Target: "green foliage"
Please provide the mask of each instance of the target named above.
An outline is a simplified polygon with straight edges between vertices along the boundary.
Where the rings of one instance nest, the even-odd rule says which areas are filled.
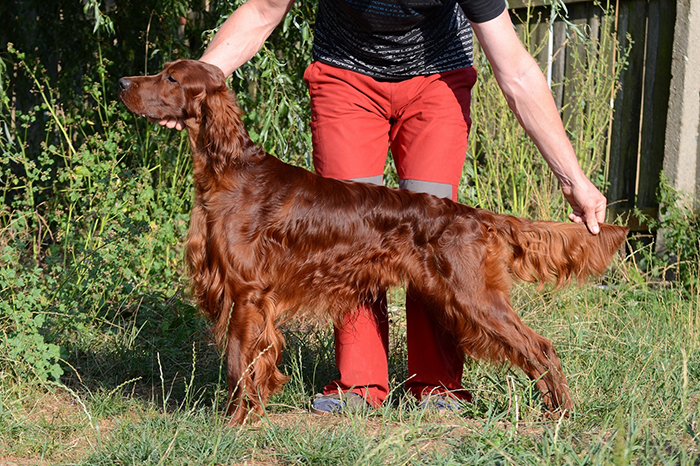
[[[4,365],[12,361],[17,375],[24,378],[36,377],[41,380],[53,379],[57,381],[64,372],[58,362],[62,356],[60,347],[48,341],[42,333],[47,316],[44,306],[51,300],[51,288],[56,286],[54,279],[44,280],[41,269],[31,264],[22,265],[17,250],[5,245],[0,255],[0,327],[3,333],[0,339],[3,349],[2,356],[5,361],[0,363]]]
[[[99,318],[120,313],[142,294],[167,291],[181,277],[180,252],[186,230],[191,196],[189,183],[190,163],[183,135],[164,132],[155,135],[150,127],[141,132],[123,123],[130,118],[115,101],[103,102],[104,87],[86,77],[83,88],[95,106],[69,112],[57,103],[55,93],[40,67],[29,67],[24,56],[9,46],[20,72],[35,83],[35,91],[43,101],[31,113],[11,112],[6,101],[3,123],[7,135],[14,128],[14,134],[0,139],[2,150],[1,167],[5,181],[2,194],[4,208],[0,213],[1,242],[0,313],[5,347],[9,352],[4,358],[19,375],[32,370],[41,379],[61,376],[59,348],[53,342],[69,331],[89,332]],[[44,139],[37,147],[28,143],[29,132],[42,130]]]
[[[660,182],[659,193],[660,210],[658,219],[647,219],[652,229],[658,230],[663,237],[663,248],[660,257],[656,257],[651,261],[658,268],[662,265],[670,264],[675,267],[676,278],[686,289],[692,292],[700,292],[700,284],[698,272],[700,268],[700,216],[697,210],[693,210],[693,201],[686,198],[672,187],[667,179],[662,173]]]

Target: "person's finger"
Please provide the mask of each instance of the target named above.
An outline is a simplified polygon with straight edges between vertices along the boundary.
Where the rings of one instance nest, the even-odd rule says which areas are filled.
[[[596,218],[595,215],[589,215],[591,216],[586,216],[586,224],[588,229],[591,233],[595,235],[599,233],[600,232],[600,228],[599,223]]]
[[[603,198],[598,200],[594,205],[584,208],[583,218],[589,230],[592,234],[598,234],[600,231],[600,226],[599,224],[604,222],[605,218],[606,200]]]
[[[583,223],[583,218],[579,215],[573,212],[568,215],[569,220],[575,223]]]
[[[184,129],[184,125],[182,121],[178,119],[173,118],[169,118],[167,119],[163,119],[158,122],[161,126],[164,126],[170,129],[175,129],[179,131],[183,130]]]
[[[584,223],[589,231],[593,234],[598,234],[600,231],[600,223],[604,222],[605,208],[605,204],[601,206],[600,204],[595,207],[591,206],[586,208],[576,207],[573,210],[568,216],[569,220],[575,223]]]

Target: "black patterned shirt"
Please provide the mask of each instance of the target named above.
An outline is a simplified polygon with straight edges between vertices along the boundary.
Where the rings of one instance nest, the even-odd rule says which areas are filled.
[[[480,23],[496,17],[505,10],[504,0],[319,0],[313,52],[314,59],[331,65],[355,71],[383,80],[400,80],[416,76],[432,74],[472,66],[473,45],[470,21]]]

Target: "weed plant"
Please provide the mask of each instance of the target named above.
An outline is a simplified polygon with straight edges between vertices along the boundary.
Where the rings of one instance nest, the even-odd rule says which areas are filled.
[[[646,219],[654,228],[661,232],[662,247],[657,248],[656,253],[649,262],[657,267],[661,264],[671,264],[673,268],[672,274],[666,274],[674,279],[688,290],[691,295],[700,288],[700,284],[697,273],[700,268],[700,216],[693,207],[694,203],[692,199],[688,199],[681,193],[671,187],[669,182],[662,173],[659,191],[660,214],[658,219]]]
[[[659,287],[650,278],[657,270],[632,259],[656,260],[648,248],[632,244],[603,281],[556,292],[519,285],[513,300],[524,321],[555,342],[577,406],[569,419],[545,420],[534,384],[517,371],[471,361],[465,365],[464,384],[475,397],[460,413],[439,414],[420,410],[402,388],[407,378],[402,289],[391,292],[391,398],[379,409],[346,416],[317,417],[307,414],[310,398],[335,376],[332,330],[327,325],[300,321],[284,331],[288,345],[281,367],[291,380],[271,401],[263,418],[251,426],[229,429],[222,414],[226,391],[224,363],[187,291],[182,249],[192,200],[191,164],[186,136],[133,117],[116,101],[115,84],[119,76],[157,70],[164,61],[181,56],[197,56],[228,2],[213,2],[205,13],[198,2],[119,2],[117,11],[100,11],[100,3],[92,0],[66,7],[53,17],[55,2],[7,2],[0,9],[16,9],[2,34],[14,33],[24,48],[9,44],[0,54],[0,359],[0,464],[190,464],[699,464],[700,292],[698,286],[697,217],[666,191],[664,223],[669,249],[677,258],[681,286]],[[474,205],[529,216],[563,218],[564,204],[541,158],[511,117],[482,56],[476,55],[481,77],[474,94],[474,125],[461,199]],[[310,160],[306,91],[301,76],[309,58],[314,2],[298,2],[264,50],[232,78],[253,138],[269,151],[293,163],[309,167]],[[602,186],[609,98],[619,70],[608,67],[614,43],[584,43],[577,53],[582,71],[570,85],[577,90],[565,123],[586,171]],[[20,41],[21,4],[58,22],[32,38],[53,30],[59,39],[75,28],[74,42],[59,41],[39,47]],[[65,63],[60,75],[51,64],[50,46]],[[183,31],[174,26],[182,15],[189,17]],[[542,46],[526,40],[533,54]],[[586,37],[571,33],[571,42]],[[71,51],[82,56],[66,61]]]

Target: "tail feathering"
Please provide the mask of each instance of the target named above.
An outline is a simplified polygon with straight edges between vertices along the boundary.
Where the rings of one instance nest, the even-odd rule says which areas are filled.
[[[603,274],[617,250],[619,250],[626,239],[629,228],[605,224],[600,224],[601,230],[597,235],[591,234],[584,225],[553,222],[530,222],[523,228],[510,228],[508,233],[504,235],[511,247],[512,255],[511,274],[524,281],[541,283],[554,282],[557,288],[570,284],[574,278],[583,281],[591,277]]]

